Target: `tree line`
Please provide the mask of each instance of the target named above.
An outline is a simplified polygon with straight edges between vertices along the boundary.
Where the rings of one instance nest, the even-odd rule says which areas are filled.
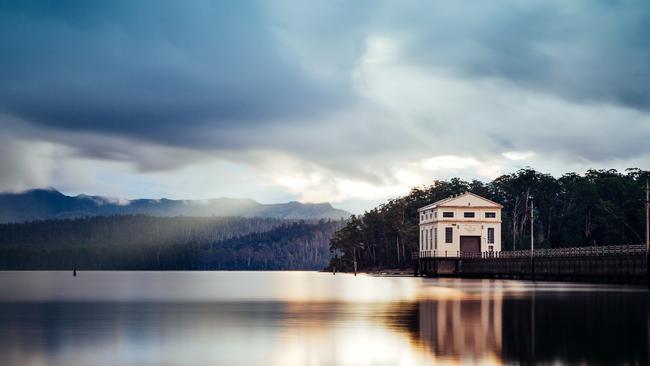
[[[217,217],[155,217],[140,215],[97,217],[63,220],[49,220],[18,224],[0,224],[0,270],[21,269],[98,269],[113,270],[122,269],[145,270],[201,270],[224,269],[230,270],[291,269],[321,269],[327,265],[330,256],[328,244],[333,233],[343,225],[343,221],[302,221],[265,218]]]
[[[503,205],[502,216],[502,250],[526,249],[530,243],[531,206],[533,206],[536,247],[547,248],[600,245],[640,244],[644,242],[644,188],[646,180],[650,178],[650,171],[631,168],[622,173],[616,170],[589,170],[585,174],[567,173],[558,178],[527,167],[512,174],[503,175],[487,183],[476,180],[467,181],[456,178],[449,180],[435,180],[432,185],[413,188],[408,195],[393,199],[361,215],[351,217],[343,228],[335,233],[330,243],[330,250],[333,255],[329,268],[336,267],[340,270],[350,270],[356,257],[359,269],[388,268],[405,268],[411,265],[410,254],[417,250],[419,229],[417,209],[431,203],[453,195],[470,192],[480,195]]]

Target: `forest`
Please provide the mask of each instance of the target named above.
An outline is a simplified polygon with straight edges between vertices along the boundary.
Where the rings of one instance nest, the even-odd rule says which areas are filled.
[[[623,173],[616,170],[589,170],[583,175],[570,172],[557,178],[526,167],[514,173],[503,175],[487,183],[476,180],[470,182],[455,178],[448,181],[437,180],[428,186],[413,188],[408,195],[393,199],[361,215],[353,215],[341,229],[335,233],[330,243],[330,247],[333,257],[328,268],[335,267],[339,270],[351,270],[356,256],[359,269],[406,268],[411,265],[411,253],[417,250],[418,238],[418,218],[417,209],[441,199],[468,191],[502,204],[502,250],[514,250],[527,248],[530,242],[531,206],[534,212],[534,239],[538,248],[570,247],[576,246],[637,244],[644,243],[644,204],[645,200],[644,189],[646,180],[650,178],[650,172],[631,167]]]
[[[650,173],[639,169],[627,169],[624,173],[613,170],[590,170],[584,174],[568,173],[557,178],[528,168],[497,178],[487,183],[475,180],[469,182],[457,178],[433,181],[431,185],[413,188],[408,195],[392,199],[378,207],[344,221],[324,220],[287,220],[270,218],[214,217],[156,217],[141,215],[103,216],[0,225],[0,270],[17,269],[135,269],[160,270],[220,269],[235,270],[330,269],[351,270],[355,256],[360,270],[388,268],[408,268],[411,264],[411,255],[418,243],[418,208],[449,196],[469,191],[502,204],[502,250],[526,249],[530,240],[530,207],[534,207],[535,242],[538,248],[598,245],[638,244],[644,242],[644,184]]]
[[[49,220],[18,224],[0,224],[0,270],[44,269],[117,270],[208,270],[217,269],[240,270],[295,269],[321,269],[327,265],[330,255],[328,244],[333,233],[343,225],[342,221],[322,220],[318,221],[288,220],[265,218],[216,217],[155,217],[140,215],[127,215],[60,220]]]

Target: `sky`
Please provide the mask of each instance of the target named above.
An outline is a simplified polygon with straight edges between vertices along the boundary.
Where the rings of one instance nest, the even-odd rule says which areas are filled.
[[[594,168],[650,168],[650,6],[647,1],[575,0],[489,0],[476,2],[412,0],[306,1],[295,0],[235,1],[166,0],[74,1],[0,1],[0,191],[18,191],[39,187],[53,187],[71,195],[83,193],[126,198],[180,198],[247,197],[265,203],[290,201],[327,202],[353,212],[362,212],[389,198],[405,194],[412,187],[454,177],[487,181],[526,166],[555,175]]]

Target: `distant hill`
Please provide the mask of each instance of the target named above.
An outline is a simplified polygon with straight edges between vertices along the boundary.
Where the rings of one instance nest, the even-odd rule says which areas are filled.
[[[229,216],[269,218],[300,220],[332,219],[336,220],[349,217],[350,213],[346,211],[332,207],[330,203],[309,204],[292,201],[287,203],[273,204],[262,204],[250,199],[242,199],[222,198],[203,200],[138,199],[134,200],[122,200],[98,196],[79,195],[75,196],[67,196],[54,189],[35,189],[19,193],[0,193],[0,223],[19,223],[37,220],[75,218],[94,216],[129,215],[140,214],[144,215],[165,217],[186,216]]]

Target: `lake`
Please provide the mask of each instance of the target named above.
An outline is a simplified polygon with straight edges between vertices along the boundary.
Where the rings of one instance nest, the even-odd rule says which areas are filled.
[[[568,364],[648,364],[648,346],[650,330],[649,294],[646,288],[522,281],[435,279],[299,272],[80,272],[74,278],[71,272],[0,272],[0,365],[367,365],[394,365],[551,363]]]

